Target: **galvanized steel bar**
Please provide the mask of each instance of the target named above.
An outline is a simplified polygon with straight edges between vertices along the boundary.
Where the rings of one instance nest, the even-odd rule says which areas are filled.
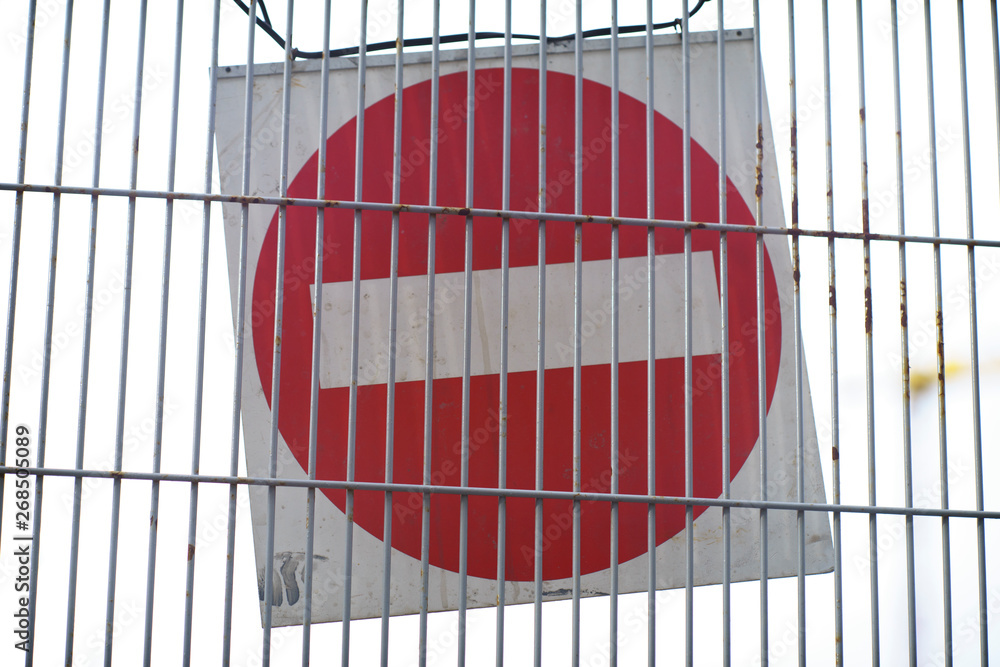
[[[942,275],[940,245],[934,244],[933,250],[934,303],[936,320],[938,437],[939,449],[939,476],[942,509],[949,509],[947,438],[945,407],[945,367],[944,322],[942,295]],[[929,0],[924,1],[924,16],[929,145],[931,185],[930,189],[932,234],[936,237],[940,233],[939,216],[937,152],[936,143],[937,138],[934,102],[933,60],[930,5]],[[950,540],[949,518],[946,513],[942,518],[941,532],[942,536],[943,619],[944,631],[944,658],[946,667],[951,667],[953,658]]]
[[[187,201],[201,201],[261,205],[336,208],[360,211],[385,211],[404,210],[411,213],[434,214],[537,220],[543,216],[536,211],[500,210],[495,209],[403,204],[396,205],[385,202],[325,200],[271,196],[199,193],[153,190],[43,184],[23,184],[0,182],[0,191],[42,192],[52,194],[93,195]],[[802,228],[794,232],[799,237],[835,239],[917,243],[930,245],[993,248],[1000,248],[1000,240],[987,238],[950,237],[887,233],[870,233]],[[546,220],[677,229],[700,229],[706,222],[622,216],[618,217],[549,212],[544,215]],[[713,231],[732,231],[751,234],[791,237],[794,233],[785,227],[725,224],[713,227]]]
[[[49,390],[55,297],[55,290],[61,196],[57,193],[53,198],[47,283],[45,326],[43,340],[41,390],[36,447],[36,460],[38,468],[44,468],[47,427]],[[68,80],[73,12],[73,0],[68,0],[65,7],[65,15],[55,155],[54,181],[61,184],[64,159]],[[32,524],[33,547],[29,567],[28,637],[34,637],[34,627],[38,595],[38,572],[41,547],[41,529],[43,477],[36,477],[33,507],[34,513]],[[25,666],[29,667],[33,664],[34,652],[33,647],[25,655]]]
[[[647,232],[647,367],[647,494],[654,495],[656,491],[656,361],[655,254],[656,248],[655,227],[649,226]],[[655,154],[651,149],[655,144],[653,18],[652,0],[646,0],[646,29],[645,52],[646,80],[646,136],[647,140],[646,161],[646,215],[650,218],[655,217]],[[656,592],[657,588],[656,565],[656,506],[652,503],[647,506],[647,663],[649,667],[654,667],[656,655]]]
[[[117,397],[114,465],[114,471],[121,471],[123,462],[124,428],[131,304],[132,269],[134,256],[135,198],[129,198],[127,213],[125,267],[123,281],[123,302]],[[115,479],[113,483],[111,515],[106,615],[105,627],[104,660],[105,667],[111,667],[112,655],[121,497],[121,479]],[[138,36],[131,143],[132,149],[130,173],[130,187],[137,185],[138,162],[138,143],[142,103],[143,72],[147,7],[147,0],[141,0],[139,7],[138,26]]]
[[[902,424],[904,480],[904,501],[907,507],[913,506],[913,477],[910,402],[910,377],[906,253],[905,243],[900,242],[898,251],[900,284],[900,341],[902,396]],[[890,14],[893,60],[893,82],[894,122],[896,135],[895,146],[895,169],[897,192],[897,221],[900,234],[905,233],[905,206],[903,169],[901,105],[897,0],[890,0]],[[917,667],[917,644],[914,545],[914,530],[912,516],[907,516],[905,520],[907,600],[908,659],[911,667]]]
[[[535,490],[544,489],[545,364],[546,270],[546,235],[544,217],[538,220],[538,287],[536,394],[536,440],[535,463]],[[545,213],[548,193],[546,182],[547,79],[547,0],[540,0],[539,7],[539,58],[538,199],[538,212]],[[544,509],[542,499],[536,499],[534,518],[534,608],[533,667],[542,667],[542,622]]]
[[[837,332],[837,310],[835,240],[831,237],[827,243],[827,261],[829,304],[830,367],[831,371],[830,388],[832,494],[832,503],[840,504],[839,407],[839,370]],[[829,17],[828,0],[822,0],[823,84],[827,229],[831,232],[835,229],[833,177]],[[832,515],[832,536],[834,555],[833,595],[834,599],[834,653],[836,665],[843,665],[844,634],[843,617],[843,586],[841,524],[841,512],[835,511]]]
[[[94,279],[97,239],[98,199],[96,195],[91,198],[89,247],[84,307],[83,346],[82,350],[75,459],[75,467],[82,468],[85,442],[93,313]],[[76,478],[74,485],[69,554],[69,572],[67,588],[67,613],[64,658],[65,664],[72,665],[73,659],[81,511],[82,499],[82,478]],[[110,19],[110,0],[104,0],[97,80],[92,177],[93,187],[99,187],[103,135],[104,97],[106,88],[108,35]]]
[[[971,406],[972,436],[975,482],[976,508],[980,510],[984,508],[984,475],[982,457],[982,425],[980,401],[980,386],[975,246],[971,244],[968,248],[968,271],[970,346]],[[959,0],[957,7],[959,73],[960,77],[964,190],[967,235],[970,239],[974,238],[971,153],[970,147],[969,106],[967,63],[968,55],[966,48],[964,2]],[[988,630],[989,613],[987,591],[985,521],[977,518],[976,525],[976,542],[978,573],[980,664],[987,665],[989,661]]]
[[[995,101],[995,114],[998,132],[1000,132],[1000,48],[998,48],[998,31],[997,8],[996,2],[990,2],[990,18],[994,79]],[[982,467],[980,444],[977,440],[976,461],[977,489],[977,509],[983,510],[981,490],[984,471]],[[981,605],[980,618],[982,630],[981,644],[986,644],[987,638],[986,620],[982,615],[982,607]],[[985,548],[982,543],[983,528],[977,523],[980,555],[985,553]],[[973,395],[973,400],[978,404],[981,395],[976,391]],[[1000,133],[997,133],[997,138],[1000,145]],[[983,666],[988,665],[987,661],[983,661]],[[970,269],[970,274],[974,274],[974,270]],[[972,331],[976,331],[975,324]],[[972,236],[971,230],[968,235]]]
[[[693,471],[694,448],[693,441],[694,420],[693,409],[693,331],[692,230],[684,229],[684,325],[685,329],[684,360],[684,425],[685,495],[693,495],[694,478]],[[685,222],[692,221],[691,140],[691,104],[689,16],[688,5],[684,2],[682,10],[682,80],[683,102],[682,122],[683,144],[683,209]],[[685,644],[686,664],[691,667],[694,661],[694,506],[685,504]]]
[[[396,353],[397,330],[400,212],[392,213],[391,233],[389,291],[389,325],[387,343],[387,383],[385,465],[385,482],[392,483],[393,477],[395,411]],[[397,0],[397,32],[395,61],[392,196],[394,205],[400,203],[403,99],[403,50],[404,0]],[[384,496],[383,540],[383,567],[380,658],[382,667],[388,666],[389,636],[389,618],[391,603],[391,557],[393,505],[392,492],[388,490]]]
[[[767,501],[767,459],[766,360],[764,302],[764,246],[763,237],[759,232],[756,237],[757,338],[758,392],[759,413],[758,417],[759,431],[758,440],[760,448],[760,499]],[[761,54],[760,21],[759,0],[753,1],[754,28],[754,70],[756,141],[755,193],[755,220],[757,228],[764,225],[763,203],[763,81]],[[760,664],[766,667],[769,658],[768,637],[768,544],[767,509],[762,509],[759,516],[760,554]]]
[[[206,321],[208,289],[209,240],[211,217],[211,207],[209,202],[204,202],[203,209],[199,294],[199,321],[197,339],[193,429],[192,440],[192,475],[198,475],[200,471],[200,456],[205,360]],[[184,631],[182,647],[182,664],[187,667],[191,660],[191,647],[197,537],[198,499],[198,484],[194,483],[190,486],[188,532],[188,553],[186,573]],[[215,124],[215,109],[217,88],[220,0],[215,0],[213,10],[212,39],[210,67],[205,162],[205,190],[210,192],[212,183]]]
[[[873,301],[871,283],[871,263],[870,240],[864,239],[863,246],[865,322],[866,398],[869,504],[876,505],[876,482],[874,388]],[[856,31],[858,74],[859,126],[861,173],[861,209],[863,232],[867,234],[870,229],[868,179],[866,108],[864,73],[863,16],[861,0],[856,1]],[[877,667],[880,662],[880,625],[879,621],[877,515],[869,515],[869,551],[872,666]]]
[[[620,251],[619,226],[613,224],[611,231],[611,328],[610,446],[611,493],[618,493],[619,481],[619,356],[620,265],[619,260]],[[616,217],[619,213],[619,152],[620,148],[618,14],[617,0],[611,0],[611,34],[610,38],[611,72],[611,216]],[[609,665],[617,667],[618,649],[619,533],[619,510],[617,502],[610,501],[610,546]]]
[[[722,497],[726,499],[731,498],[730,421],[729,298],[728,243],[727,232],[721,231],[720,236],[719,264],[721,363],[720,376],[722,396],[721,403]],[[717,0],[717,67],[719,154],[718,164],[719,182],[719,224],[727,223],[728,184],[726,154],[726,89],[724,0]],[[731,613],[731,514],[729,508],[722,508],[723,544],[722,599],[722,665],[728,667],[731,663]]]
[[[796,497],[799,502],[804,502],[805,471],[804,466],[805,450],[804,439],[802,341],[799,238],[793,234],[791,240],[793,295],[793,338],[796,442]],[[788,40],[790,147],[790,162],[791,228],[797,231],[799,227],[797,116],[794,0],[787,1]],[[799,665],[803,667],[806,663],[806,609],[805,586],[805,513],[800,511],[796,513],[797,543],[797,644]]]
[[[463,366],[462,389],[461,466],[461,487],[469,486],[471,354],[472,305],[473,215],[467,212],[465,222],[465,239],[464,272],[465,277]],[[466,140],[466,206],[472,208],[474,191],[475,99],[475,0],[469,0],[468,33],[469,46],[467,55]],[[464,667],[466,658],[468,545],[468,496],[462,495],[460,499],[460,540],[459,571],[460,581],[458,623],[458,667]]]
[[[287,218],[287,206],[279,206],[278,212],[276,267],[272,363],[268,477],[277,476],[277,453],[279,445],[279,423],[281,364],[283,324],[285,246]],[[267,496],[267,517],[264,572],[264,601],[262,651],[262,664],[266,667],[270,664],[272,619],[274,602],[274,542],[277,487],[269,486]],[[279,191],[282,196],[287,196],[291,79],[291,53],[294,1],[288,0],[286,7],[285,60],[283,72],[282,97],[282,120],[279,177]]]
[[[990,17],[992,54],[994,78],[993,82],[995,94],[994,104],[997,129],[998,151],[1000,155],[1000,33],[998,33],[998,19],[996,1],[990,3]]]
[[[351,382],[349,394],[348,448],[345,477],[349,482],[354,480],[356,459],[359,351],[359,319],[361,306],[360,277],[362,219],[361,210],[355,210],[353,230],[352,271],[352,321],[351,354]],[[355,159],[355,174],[354,195],[356,200],[361,200],[363,195],[364,120],[366,95],[367,39],[368,0],[361,0],[359,35],[360,39],[358,63],[358,92],[356,112]],[[345,667],[349,664],[351,611],[353,577],[354,493],[347,489],[345,503],[345,549],[342,616],[341,665]]]
[[[573,373],[573,492],[582,492],[581,458],[582,454],[581,431],[582,415],[581,411],[582,319],[582,263],[583,223],[577,220],[574,231],[574,350]],[[572,618],[571,667],[580,667],[580,653],[581,539],[581,505],[579,500],[574,499],[573,506],[572,587]],[[583,139],[583,100],[582,15],[583,7],[582,0],[576,0],[576,35],[574,57],[574,155],[582,155]],[[582,179],[582,160],[574,160],[574,214],[582,215],[583,184]]]
[[[331,0],[325,0],[323,24],[323,53],[320,76],[319,105],[319,124],[317,158],[317,197],[321,198],[325,196],[327,161],[327,135],[329,108],[329,50],[331,22]],[[315,526],[316,487],[311,486],[307,490],[305,560],[303,582],[302,667],[309,667],[311,653]],[[320,308],[313,308],[313,334],[311,352],[309,428],[307,476],[311,481],[317,478],[317,462],[319,407],[319,384],[321,349],[322,318]],[[317,208],[314,262],[315,304],[323,304],[323,282],[325,247],[325,211]]]
[[[432,417],[434,406],[434,275],[436,268],[437,214],[428,215],[427,228],[427,346],[425,350],[424,383],[424,421],[423,484],[431,484],[431,456],[434,431]],[[437,202],[438,122],[441,106],[441,0],[434,0],[433,14],[434,34],[431,45],[431,106],[430,149],[427,203],[432,205]],[[427,597],[429,584],[431,528],[431,495],[424,492],[420,539],[420,623],[417,658],[421,667],[427,667]]]
[[[429,214],[428,226],[427,287],[426,325],[424,419],[423,462],[422,484],[429,485],[432,477],[433,405],[435,290],[437,214]],[[428,204],[436,204],[438,151],[438,135],[440,104],[440,0],[434,0],[432,12],[433,33],[432,42],[429,176]],[[422,496],[421,552],[421,592],[418,647],[418,667],[426,667],[427,647],[427,625],[429,578],[430,518],[430,494],[425,492]]]
[[[71,468],[51,468],[0,466],[0,474],[12,474],[22,469],[30,475],[60,477],[83,477],[99,479],[113,479],[214,484],[243,484],[249,486],[296,488],[348,489],[383,493],[388,490],[406,493],[426,493],[485,497],[536,498],[566,501],[573,500],[647,504],[682,505],[797,511],[803,509],[808,512],[827,513],[835,511],[862,514],[885,514],[903,516],[1000,519],[1000,510],[968,510],[949,508],[856,505],[786,501],[770,501],[679,496],[651,496],[644,494],[623,494],[523,489],[510,488],[500,491],[493,487],[452,486],[334,480],[319,480],[219,475],[192,475],[188,473],[159,473],[128,471],[82,470]]]
[[[501,310],[499,395],[498,472],[497,489],[505,489],[507,482],[508,387],[509,343],[508,327],[509,321],[509,291],[510,238],[509,217],[501,220]],[[510,207],[511,171],[511,113],[512,59],[511,43],[512,27],[512,0],[505,1],[504,67],[501,208],[507,211]],[[495,656],[497,667],[502,667],[504,660],[504,635],[506,588],[506,498],[500,496],[498,500],[496,641]]]
[[[23,213],[23,192],[17,192],[15,196],[14,215],[11,236],[11,258],[5,336],[2,397],[0,401],[0,464],[6,464],[7,431],[8,427],[13,344],[21,239],[21,228]],[[37,5],[36,0],[29,0],[25,39],[25,59],[22,82],[21,117],[18,147],[17,183],[23,183],[25,179],[32,68],[34,53],[34,33]],[[5,477],[0,477],[0,498],[3,497]],[[0,535],[3,535],[2,507],[0,505]]]
[[[242,380],[244,345],[244,331],[246,308],[247,255],[248,243],[249,203],[244,203],[241,208],[240,245],[236,308],[237,312],[234,328],[234,367],[233,406],[231,416],[230,477],[236,477],[238,470],[240,431],[240,418],[242,403]],[[253,70],[256,0],[250,0],[247,27],[247,72],[244,91],[243,131],[241,193],[246,197],[249,193],[250,187],[253,87]],[[223,629],[222,664],[226,666],[230,665],[232,637],[232,608],[234,573],[236,518],[237,484],[232,482],[229,489],[227,521],[227,549]]]
[[[158,362],[153,444],[153,472],[159,472],[161,464],[166,353],[172,238],[173,216],[173,201],[168,199],[165,206],[158,347]],[[144,667],[150,666],[152,652],[156,554],[158,533],[159,503],[159,483],[154,481],[151,486],[150,514],[146,587],[145,628],[143,655]],[[173,190],[175,181],[181,63],[181,51],[183,31],[183,0],[178,0],[176,12],[172,96],[168,155],[167,191]]]

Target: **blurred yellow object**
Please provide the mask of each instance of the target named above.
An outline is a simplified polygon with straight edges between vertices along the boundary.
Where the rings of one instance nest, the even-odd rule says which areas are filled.
[[[937,374],[935,370],[910,369],[910,393],[918,393],[936,384],[937,380]],[[970,365],[963,361],[945,362],[944,372],[945,378],[952,377],[958,374],[968,371]],[[1000,358],[980,362],[980,373],[995,372],[1000,371]]]

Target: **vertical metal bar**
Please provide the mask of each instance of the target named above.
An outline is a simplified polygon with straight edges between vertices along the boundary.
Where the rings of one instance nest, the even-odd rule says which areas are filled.
[[[581,422],[582,308],[582,258],[583,224],[579,221],[575,223],[574,238],[574,355],[573,378],[573,490],[577,494],[582,490],[581,449]],[[576,0],[576,15],[574,93],[574,155],[578,156],[574,163],[574,214],[582,215],[582,196],[583,190],[582,171],[583,120],[582,78],[583,74],[582,41],[582,0]],[[572,628],[571,667],[580,667],[580,608],[581,586],[581,504],[577,498],[573,500],[572,592]]]
[[[693,389],[692,234],[691,228],[687,226],[684,230],[684,302],[685,306],[684,323],[685,330],[684,357],[684,408],[685,438],[684,442],[685,472],[685,496],[690,498],[694,496],[693,467]],[[683,157],[684,222],[692,222],[691,159],[691,114],[689,6],[684,2],[682,12]],[[685,644],[686,664],[691,667],[694,660],[694,508],[689,501],[685,503]]]
[[[835,505],[840,503],[839,416],[838,359],[837,328],[835,239],[831,236],[828,240],[828,274],[829,308],[831,419],[832,498]],[[834,232],[833,164],[832,157],[832,123],[830,81],[829,9],[827,0],[822,0],[823,76],[826,191],[827,229]],[[835,665],[843,666],[843,613],[841,535],[841,516],[839,512],[833,512],[834,579],[834,635]]]
[[[799,236],[794,233],[791,238],[793,291],[794,371],[796,430],[796,496],[799,503],[805,503],[804,484],[804,447],[801,318],[800,269]],[[791,226],[793,231],[799,228],[798,186],[796,77],[794,0],[788,0],[787,7],[788,29],[790,146]],[[800,508],[796,513],[797,539],[797,643],[799,664],[804,667],[806,659],[805,550],[805,512]]]
[[[913,505],[912,455],[911,438],[909,353],[908,342],[906,244],[900,241],[898,249],[900,284],[900,343],[902,382],[902,413],[904,472],[904,501],[907,508]],[[905,208],[902,145],[902,135],[897,0],[890,0],[890,15],[893,58],[893,90],[895,137],[895,165],[896,171],[898,232],[905,235]],[[913,515],[907,514],[905,518],[907,578],[907,616],[909,664],[913,667],[917,666],[917,646]]]
[[[277,476],[277,452],[279,444],[279,429],[280,393],[284,283],[285,245],[287,217],[287,207],[281,204],[278,208],[278,215],[274,331],[273,343],[268,477],[273,478]],[[270,484],[267,488],[267,519],[264,573],[264,609],[262,647],[262,664],[266,667],[270,664],[270,655],[273,602],[274,541],[276,508],[276,487]],[[287,196],[288,178],[288,158],[293,18],[294,0],[288,0],[286,7],[285,57],[282,90],[282,124],[280,158],[279,191],[281,197]]]
[[[994,77],[995,105],[995,116],[997,125],[998,153],[1000,153],[1000,34],[998,34],[998,23],[997,8],[995,0],[990,2],[990,11],[991,37]]]
[[[2,398],[0,402],[0,464],[6,465],[7,430],[8,426],[14,325],[19,263],[21,226],[23,211],[23,191],[18,190],[15,194],[14,216],[12,234],[11,264],[6,327]],[[23,185],[25,176],[27,143],[27,132],[29,117],[31,78],[34,52],[34,28],[37,4],[35,0],[30,0],[28,7],[28,15],[25,39],[25,61],[23,73],[21,108],[21,118],[18,154],[17,182]],[[5,476],[0,476],[0,498],[3,498],[4,482]],[[0,535],[2,535],[2,503],[0,503]]]
[[[84,311],[83,344],[80,377],[80,387],[75,458],[75,469],[82,469],[85,443],[86,421],[89,383],[90,350],[92,331],[93,303],[93,288],[97,239],[98,195],[94,194],[91,199],[89,247]],[[78,476],[74,480],[74,488],[69,557],[69,575],[67,589],[67,613],[64,655],[64,663],[71,666],[73,658],[78,565],[83,478]],[[97,98],[95,116],[92,174],[93,187],[99,187],[103,132],[104,98],[106,86],[108,33],[110,20],[110,0],[103,0],[101,39],[97,77]]]
[[[498,489],[506,489],[507,461],[507,441],[509,338],[508,333],[509,311],[509,265],[510,239],[509,218],[505,217],[501,219],[502,231],[501,265],[501,313],[499,399],[498,470]],[[510,210],[511,153],[511,121],[512,55],[511,51],[512,19],[512,0],[505,1],[504,80],[502,158],[502,210]],[[506,498],[501,495],[498,499],[497,567],[496,666],[503,666],[504,650],[506,529]]]
[[[464,268],[465,274],[464,325],[462,404],[461,459],[461,484],[463,488],[469,486],[470,380],[471,368],[472,288],[473,216],[466,215]],[[468,23],[467,80],[466,169],[466,205],[469,209],[473,206],[474,182],[475,107],[475,0],[469,0]],[[459,557],[460,583],[459,606],[458,667],[464,667],[466,655],[468,545],[468,496],[463,494],[460,498],[460,552]]]
[[[239,445],[245,322],[249,204],[243,203],[241,207],[241,228],[239,258],[239,273],[237,291],[237,314],[234,332],[234,368],[233,407],[231,415],[230,473],[234,478],[238,473]],[[250,169],[254,65],[254,47],[256,0],[250,0],[247,27],[247,60],[244,99],[243,156],[241,192],[245,197],[250,193]],[[230,484],[227,520],[227,552],[224,606],[222,664],[227,667],[230,663],[232,636],[232,607],[235,549],[237,484]]]
[[[940,245],[935,243],[933,247],[933,259],[935,291],[934,296],[936,320],[937,371],[939,465],[942,509],[948,509],[949,504],[945,407],[945,360]],[[925,0],[924,8],[926,68],[928,111],[929,151],[930,155],[932,235],[936,237],[940,235],[938,191],[935,112],[934,107],[932,29],[929,0]],[[944,624],[944,656],[946,667],[950,667],[953,660],[950,546],[950,529],[948,516],[942,516],[942,535],[943,620]]]
[[[132,269],[133,264],[135,212],[136,200],[131,196],[128,202],[125,267],[123,282],[123,301],[122,328],[120,348],[114,466],[115,472],[122,469],[124,434],[124,422],[130,318]],[[116,477],[113,484],[109,555],[104,656],[105,667],[111,666],[114,620],[121,494],[121,479]],[[139,8],[138,39],[134,90],[133,123],[131,139],[132,152],[131,163],[130,188],[135,189],[137,182],[138,156],[138,143],[141,111],[147,1],[141,0]]]
[[[436,246],[436,214],[429,214],[428,227],[427,292],[426,323],[427,336],[426,343],[423,463],[423,485],[430,485],[432,480],[433,394]],[[433,1],[432,73],[431,84],[429,180],[428,205],[436,205],[439,118],[440,106],[440,0]],[[430,515],[430,494],[425,492],[422,499],[421,568],[421,604],[420,608],[418,661],[419,667],[426,667],[427,653],[427,626],[429,575]]]
[[[362,211],[355,208],[354,215],[352,261],[352,312],[351,379],[349,396],[348,448],[345,479],[354,482],[356,456],[359,350],[359,319],[361,303],[360,282]],[[366,90],[368,0],[361,0],[361,10],[359,34],[358,83],[357,114],[355,152],[355,184],[354,195],[355,201],[363,201],[364,122]],[[345,544],[342,628],[341,663],[345,667],[349,663],[351,607],[353,576],[354,490],[348,488],[345,492]]]
[[[856,27],[858,74],[859,126],[861,169],[861,208],[864,239],[863,245],[865,321],[866,397],[869,505],[876,505],[876,484],[874,415],[873,304],[871,282],[870,232],[869,209],[866,115],[864,71],[863,17],[861,0],[856,1]],[[880,661],[877,524],[877,514],[873,513],[869,515],[870,606],[871,611],[872,666],[877,666]]]
[[[199,323],[197,341],[196,379],[192,444],[192,474],[197,475],[200,469],[200,456],[206,324],[209,247],[211,212],[210,202],[204,201],[203,212],[199,300]],[[188,666],[191,660],[191,649],[195,563],[197,532],[198,486],[195,481],[190,487],[185,607],[183,647],[183,665]],[[212,179],[216,105],[220,11],[220,0],[214,1],[211,47],[204,189],[206,193],[211,191]]]
[[[998,142],[1000,142],[1000,49],[998,43],[998,31],[997,6],[994,0],[990,5],[990,16],[994,77],[995,103],[995,113],[998,130]],[[977,438],[976,463],[976,474],[979,486],[977,488],[977,509],[982,507],[982,487],[983,473],[980,442]],[[985,561],[985,545],[983,544],[984,522],[977,521],[977,530],[979,543],[980,563]],[[980,614],[980,622],[982,629],[981,646],[987,646],[986,618],[982,616],[982,604]],[[973,396],[977,406],[980,399],[980,395],[977,389]],[[988,661],[983,660],[982,665],[987,665]],[[970,267],[970,273],[974,275],[974,270]],[[976,366],[978,373],[978,362]]]
[[[396,348],[398,297],[399,231],[400,213],[396,210],[392,212],[389,290],[389,322],[387,360],[387,401],[385,463],[385,481],[390,484],[393,480],[393,470],[395,410]],[[403,40],[404,6],[403,0],[397,0],[397,32],[395,60],[393,152],[393,169],[392,198],[394,204],[400,204],[403,83]],[[387,667],[389,644],[389,616],[391,604],[391,554],[392,532],[392,491],[385,491],[384,498],[382,607],[381,614],[381,666]]]
[[[315,306],[313,310],[313,335],[311,353],[309,442],[307,475],[311,481],[317,479],[317,446],[319,411],[319,382],[321,353],[322,313],[319,304],[323,303],[323,282],[325,247],[325,208],[319,207],[316,211],[316,229],[314,263]],[[329,85],[331,10],[331,0],[325,0],[323,24],[323,51],[320,74],[318,152],[317,199],[325,199]],[[313,569],[315,538],[315,517],[316,487],[308,487],[307,492],[307,527],[303,584],[302,665],[308,667],[310,662],[313,589]]]
[[[154,421],[153,472],[158,474],[161,462],[165,373],[173,212],[173,200],[167,199],[165,209],[160,311],[158,342],[158,362],[156,400]],[[159,503],[159,482],[155,480],[151,482],[150,517],[148,547],[146,598],[144,634],[143,665],[148,667],[151,661],[153,634],[152,630]],[[167,184],[167,191],[173,191],[175,181],[182,36],[184,0],[178,0],[176,14],[172,95]]]
[[[976,479],[975,486],[977,509],[982,511],[984,505],[983,488],[982,445],[979,369],[976,279],[975,268],[975,245],[971,243],[968,247],[968,274],[970,341],[970,366],[972,401],[973,454]],[[964,190],[967,235],[970,240],[974,239],[972,181],[968,96],[967,57],[965,34],[964,2],[959,0],[957,4],[958,41],[961,96]],[[980,647],[980,665],[988,665],[988,609],[985,562],[985,523],[983,517],[977,517],[977,541]]]
[[[619,363],[619,320],[620,300],[619,225],[613,224],[611,231],[611,388],[610,445],[611,493],[617,494],[619,487]],[[611,149],[611,214],[613,218],[619,216],[619,68],[617,0],[611,0],[611,121],[612,128]],[[613,667],[617,666],[618,650],[619,528],[619,506],[613,500],[610,504],[610,575],[609,664]]]
[[[720,232],[719,276],[721,313],[720,332],[722,345],[721,352],[721,383],[722,393],[721,412],[722,480],[723,498],[730,499],[730,438],[729,333],[728,240],[726,231]],[[719,224],[727,224],[727,201],[726,124],[724,0],[717,0],[717,42],[719,161]],[[723,523],[722,622],[723,645],[722,650],[722,660],[724,667],[729,667],[731,660],[731,516],[729,507],[722,507]]]
[[[760,469],[760,500],[768,500],[767,488],[766,377],[766,351],[765,340],[766,328],[764,308],[764,240],[762,235],[758,233],[756,239],[757,335],[758,374]],[[755,117],[757,134],[755,180],[755,219],[757,227],[764,225],[763,204],[763,79],[762,73],[759,0],[753,1],[754,26],[754,63]],[[766,508],[760,510],[759,522],[760,538],[760,662],[764,667],[768,665],[769,651],[768,640],[768,517]]]
[[[647,493],[653,496],[656,492],[656,362],[655,263],[656,240],[654,227],[650,225],[647,229],[647,459]],[[647,218],[655,219],[655,125],[653,17],[652,0],[646,0],[646,39],[645,43],[646,69],[646,177]],[[656,505],[650,502],[647,506],[647,580],[647,663],[649,667],[654,667],[656,655]]]
[[[544,487],[544,439],[545,385],[544,380],[545,360],[546,274],[546,244],[545,219],[540,219],[538,223],[538,284],[536,398],[536,441],[535,464],[535,489],[540,492]],[[547,196],[546,175],[547,79],[547,0],[540,0],[539,65],[539,102],[538,211],[545,213]],[[543,499],[535,498],[534,551],[534,667],[542,667],[542,593],[543,571]]]
[[[61,199],[60,193],[54,193],[53,201],[46,303],[45,328],[43,344],[42,376],[37,438],[36,466],[43,469],[46,442],[49,388],[55,293],[56,265]],[[62,181],[63,155],[65,144],[65,126],[67,103],[68,80],[72,25],[73,0],[66,2],[61,72],[59,109],[57,122],[54,185],[60,185]],[[29,601],[28,636],[34,637],[34,625],[38,594],[38,572],[41,542],[42,499],[44,476],[37,476],[36,480],[33,507],[32,535],[34,539],[29,572]],[[26,655],[25,666],[31,667],[34,656],[33,645]]]

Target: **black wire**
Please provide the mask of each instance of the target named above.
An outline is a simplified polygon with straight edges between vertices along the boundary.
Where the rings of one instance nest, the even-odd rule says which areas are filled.
[[[283,38],[273,29],[264,4],[264,0],[258,0],[264,17],[255,17],[256,22],[283,50],[286,46]],[[323,51],[302,51],[293,47],[291,54],[293,59],[319,59],[323,57]],[[439,42],[443,44],[468,42],[468,33],[440,36]],[[359,46],[329,50],[329,57],[337,57],[355,55],[359,54]],[[370,52],[396,48],[396,40],[391,40],[367,45],[365,51]],[[403,39],[403,47],[432,45],[432,37]],[[610,36],[611,32],[610,28],[599,28],[581,32],[583,38]],[[626,34],[646,31],[646,25],[634,25],[618,27],[618,34]],[[667,22],[653,24],[653,30],[679,27],[683,21],[680,17]],[[493,32],[476,32],[473,39],[496,39],[505,38],[505,33]],[[575,34],[547,38],[547,43],[556,43],[575,40]],[[511,34],[512,39],[530,40],[539,41],[541,36],[525,34]],[[693,17],[708,0],[699,0],[688,16]],[[248,6],[241,0],[233,0],[248,16],[250,11]]]
[[[258,4],[259,4],[265,21],[268,25],[272,25],[265,5],[264,0],[258,0]]]

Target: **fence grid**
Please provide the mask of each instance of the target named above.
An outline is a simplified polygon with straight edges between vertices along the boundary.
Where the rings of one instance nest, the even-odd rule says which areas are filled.
[[[828,1],[629,3],[593,0],[486,3],[290,0],[272,18],[262,0],[174,3],[20,0],[4,21],[7,95],[0,104],[0,145],[19,158],[0,165],[3,250],[10,250],[0,450],[0,616],[10,619],[3,664],[314,664],[339,654],[341,664],[881,664],[987,664],[998,659],[1000,496],[984,478],[999,465],[1000,337],[1000,281],[1000,47],[996,3],[875,0],[830,8]]]

